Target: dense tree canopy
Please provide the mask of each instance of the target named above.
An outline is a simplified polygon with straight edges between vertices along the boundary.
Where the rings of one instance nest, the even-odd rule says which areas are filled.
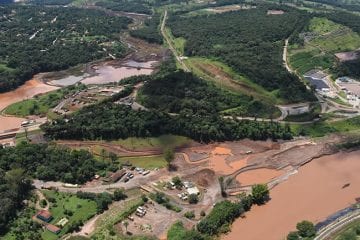
[[[106,164],[94,160],[93,156],[88,152],[84,150],[71,150],[67,148],[54,146],[45,144],[29,144],[24,142],[12,148],[0,148],[0,170],[8,171],[14,168],[20,168],[25,169],[25,173],[30,176],[43,180],[52,181],[60,181],[72,183],[83,183],[91,179],[97,171],[106,168]]]
[[[160,14],[156,13],[151,17],[151,18],[144,21],[144,26],[138,29],[133,30],[129,31],[131,36],[143,39],[149,42],[149,43],[153,43],[162,44],[163,42],[162,36],[161,36],[159,27],[160,19]]]
[[[163,134],[173,134],[186,136],[198,141],[206,142],[213,141],[235,140],[244,138],[259,139],[265,140],[269,138],[278,139],[280,138],[287,139],[291,138],[291,133],[289,128],[283,127],[277,123],[250,121],[245,120],[241,121],[237,121],[223,118],[215,114],[207,114],[193,113],[190,111],[183,111],[179,115],[173,116],[157,111],[147,111],[143,110],[137,111],[132,110],[131,107],[112,103],[105,103],[86,107],[74,114],[67,120],[61,119],[51,123],[41,126],[48,136],[54,138],[77,139],[114,139],[132,137],[142,137],[157,136]]]
[[[297,77],[287,72],[283,65],[282,56],[284,40],[292,35],[292,33],[308,19],[308,14],[304,12],[291,8],[282,6],[260,5],[255,9],[230,12],[221,14],[203,15],[191,17],[187,17],[179,15],[170,18],[169,24],[175,37],[183,37],[186,39],[185,54],[189,56],[205,56],[217,59],[226,63],[239,73],[244,75],[253,81],[272,91],[279,89],[278,96],[292,102],[314,99],[312,95],[298,79]],[[286,12],[282,15],[267,15],[267,10],[272,8],[282,9]]]
[[[249,116],[268,117],[277,110],[274,106],[255,100],[251,97],[245,95],[235,94],[231,92],[223,90],[210,83],[197,77],[191,73],[186,73],[182,71],[178,71],[169,74],[156,76],[148,80],[141,91],[141,99],[143,104],[147,107],[171,113],[179,113],[185,110],[193,112],[215,113],[234,108],[241,108],[242,116]]]
[[[25,177],[24,170],[19,168],[15,168],[11,170],[6,170],[0,167],[0,218],[0,236],[5,233],[8,222],[16,216],[16,211],[22,207],[23,200],[28,197],[31,187],[30,181]],[[1,152],[0,155],[1,158]]]
[[[197,228],[200,233],[208,234],[209,235],[213,235],[217,234],[221,227],[223,225],[227,223],[231,223],[245,211],[240,203],[233,203],[229,201],[223,201],[221,202],[216,204],[210,214],[208,215],[198,223]]]
[[[87,9],[34,6],[11,5],[4,5],[0,10],[0,92],[14,88],[31,78],[35,74],[41,72],[61,70],[74,66],[80,63],[86,63],[95,59],[106,57],[110,53],[115,56],[119,57],[123,56],[125,49],[121,43],[117,41],[119,32],[127,27],[131,20],[125,17],[107,16],[104,12]]]

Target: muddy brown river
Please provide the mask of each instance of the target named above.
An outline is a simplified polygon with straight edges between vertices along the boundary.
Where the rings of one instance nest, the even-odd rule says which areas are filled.
[[[11,104],[30,98],[38,94],[47,92],[52,91],[57,89],[57,87],[47,85],[39,81],[35,78],[28,81],[23,85],[16,89],[10,92],[2,93],[0,95],[0,111],[1,111]],[[24,119],[16,117],[10,117],[0,116],[0,132],[6,130],[17,128],[19,128],[21,123]]]
[[[245,218],[240,218],[235,221],[232,226],[232,230],[228,235],[224,235],[221,239],[226,240],[237,240],[241,239],[248,240],[281,240],[285,239],[288,232],[295,230],[296,223],[306,219],[314,222],[318,222],[335,212],[355,203],[355,198],[360,197],[360,150],[348,153],[342,152],[332,155],[322,157],[311,162],[300,168],[297,174],[290,176],[288,180],[280,184],[271,190],[270,195],[271,199],[266,205],[253,207],[250,212],[246,213]],[[350,184],[347,188],[342,188],[346,184]]]

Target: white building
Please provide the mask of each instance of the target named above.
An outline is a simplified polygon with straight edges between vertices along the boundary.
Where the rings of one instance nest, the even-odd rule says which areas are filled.
[[[194,194],[199,195],[200,193],[199,189],[195,186],[195,187],[188,188],[187,191],[187,192],[189,195]]]

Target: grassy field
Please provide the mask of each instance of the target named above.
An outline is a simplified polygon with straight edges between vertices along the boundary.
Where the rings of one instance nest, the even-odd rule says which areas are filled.
[[[133,137],[125,139],[122,139],[115,141],[112,142],[120,145],[130,150],[140,150],[158,148],[164,149],[169,148],[174,148],[182,146],[191,143],[190,139],[182,136],[168,135],[163,135],[159,137],[139,138]]]
[[[349,119],[332,122],[321,121],[306,125],[295,124],[291,124],[292,133],[293,132],[297,135],[308,135],[312,137],[321,137],[327,135],[325,134],[334,133],[343,133],[355,131],[359,131],[360,121],[360,116],[352,118]]]
[[[58,236],[46,230],[42,233],[42,238],[45,240],[49,240],[58,239],[58,237],[66,233],[67,228],[76,222],[80,221],[84,222],[96,214],[96,203],[90,200],[80,199],[74,195],[70,194],[57,192],[53,191],[45,190],[43,192],[48,201],[51,197],[57,201],[54,203],[50,203],[50,208],[49,210],[52,214],[54,218],[50,223],[55,225],[60,220],[65,217],[69,220],[69,221],[62,230]],[[63,212],[66,210],[73,212],[72,216],[67,215]]]
[[[312,32],[319,34],[324,34],[333,31],[338,30],[342,27],[340,25],[328,20],[329,19],[316,17],[312,19],[309,26],[309,30]]]
[[[51,108],[55,107],[63,97],[63,94],[61,90],[58,90],[51,92],[34,98],[15,103],[7,107],[4,111],[5,114],[13,115],[23,117],[30,115],[37,115],[46,114],[49,110]]]
[[[176,51],[180,56],[183,56],[184,54],[185,43],[186,41],[185,39],[181,37],[179,38],[175,38],[172,34],[171,30],[168,28],[166,28],[165,31],[170,40]]]
[[[154,156],[148,156],[136,157],[132,157],[120,158],[119,162],[122,163],[130,163],[134,166],[139,167],[146,169],[162,168],[168,165],[167,164],[167,163],[162,155],[158,155]]]

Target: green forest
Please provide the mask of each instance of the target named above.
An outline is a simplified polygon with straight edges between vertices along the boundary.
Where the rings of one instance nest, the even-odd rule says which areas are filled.
[[[9,171],[7,171],[1,167],[0,168],[0,207],[0,236],[6,232],[8,224],[17,214],[17,210],[22,208],[23,204],[23,200],[29,196],[31,188],[31,184],[29,180],[24,176],[24,170],[15,168]]]
[[[131,36],[138,38],[144,39],[150,43],[153,43],[162,44],[163,42],[162,36],[161,36],[159,28],[160,18],[160,14],[155,13],[151,18],[144,21],[144,26],[138,29],[132,30],[129,32]]]
[[[0,168],[5,172],[15,168],[19,168],[24,169],[26,175],[42,180],[53,181],[59,181],[71,183],[83,183],[93,178],[96,172],[106,169],[107,165],[105,163],[96,161],[90,153],[84,150],[71,150],[67,148],[58,146],[54,146],[46,144],[30,144],[23,142],[12,148],[0,148]]]
[[[186,109],[181,111],[179,115],[171,116],[165,113],[157,111],[147,111],[143,110],[137,111],[132,110],[131,107],[112,103],[104,103],[83,108],[82,110],[69,116],[69,119],[60,119],[42,126],[42,128],[48,137],[56,139],[115,139],[131,137],[143,137],[158,136],[164,134],[172,134],[185,136],[201,142],[236,140],[246,138],[265,140],[269,138],[276,139],[291,139],[292,137],[289,127],[284,127],[277,123],[273,122],[263,122],[243,120],[237,120],[225,119],[217,114],[194,112]]]
[[[148,80],[141,90],[140,95],[140,100],[146,107],[172,113],[179,113],[183,111],[189,111],[196,113],[208,114],[210,113],[215,114],[227,110],[237,108],[237,115],[246,116],[269,117],[276,112],[277,108],[266,103],[255,100],[249,96],[237,94],[218,88],[212,83],[207,82],[197,77],[191,73],[186,73],[181,70],[165,75],[156,75]]]
[[[294,31],[302,27],[309,17],[307,13],[296,9],[283,6],[259,5],[256,9],[252,9],[244,11],[237,11],[220,14],[204,15],[190,17],[186,17],[179,15],[172,16],[169,20],[169,25],[175,37],[183,37],[186,39],[185,50],[185,56],[203,56],[213,58],[221,61],[227,64],[239,73],[247,77],[256,83],[264,87],[268,90],[277,92],[277,97],[285,99],[289,102],[294,102],[306,100],[313,100],[314,96],[305,88],[304,84],[299,81],[297,77],[287,72],[282,61],[282,54],[285,39],[291,37]],[[286,12],[282,15],[267,15],[267,10],[272,8],[282,9]]]
[[[38,6],[4,5],[0,10],[0,92],[7,91],[16,87],[28,80],[35,74],[40,72],[55,71],[68,68],[75,65],[106,57],[110,53],[117,57],[122,57],[125,53],[125,48],[121,43],[117,41],[119,32],[123,29],[126,29],[131,20],[125,17],[107,16],[103,11],[73,8],[66,8],[52,7],[46,8]]]

